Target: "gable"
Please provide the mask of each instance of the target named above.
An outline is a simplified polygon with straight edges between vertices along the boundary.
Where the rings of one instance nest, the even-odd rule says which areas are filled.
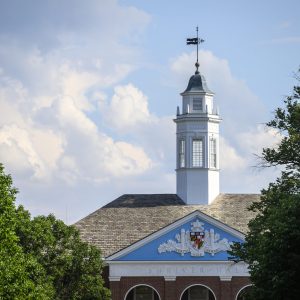
[[[196,211],[191,214],[183,218],[147,237],[115,254],[107,258],[107,260],[122,261],[192,261],[196,260],[203,261],[221,261],[228,260],[227,250],[229,250],[232,242],[243,242],[245,236],[238,231],[198,211]],[[122,239],[122,235],[118,238]]]

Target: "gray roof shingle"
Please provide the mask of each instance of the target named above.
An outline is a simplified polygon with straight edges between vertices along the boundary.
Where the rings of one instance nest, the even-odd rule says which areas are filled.
[[[176,194],[125,194],[109,203],[103,207],[102,208],[125,207],[131,208],[144,207],[166,206],[171,205],[185,205],[184,201]]]
[[[143,194],[128,194],[120,197],[82,219],[73,225],[78,228],[83,239],[84,240],[96,246],[101,250],[104,257],[108,256],[155,232],[194,211],[199,210],[208,215],[244,233],[247,233],[247,224],[254,214],[247,209],[251,203],[260,199],[260,194],[221,194],[209,205],[187,205],[175,194],[152,194],[147,195]]]

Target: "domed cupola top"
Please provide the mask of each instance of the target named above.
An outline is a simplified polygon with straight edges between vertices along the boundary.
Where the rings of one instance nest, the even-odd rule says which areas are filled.
[[[186,89],[183,93],[181,93],[182,96],[188,93],[198,93],[196,92],[212,94],[213,96],[213,93],[207,86],[205,78],[200,74],[199,69],[200,63],[199,65],[198,56],[198,46],[199,44],[204,42],[204,40],[198,37],[198,27],[196,27],[197,34],[197,38],[187,38],[187,45],[197,45],[197,60],[195,64],[196,69],[195,74],[190,79],[188,85]]]
[[[211,94],[213,94],[213,93],[207,86],[206,82],[205,77],[198,72],[198,69],[195,73],[195,75],[191,76],[187,87],[183,93],[182,94],[182,95],[187,93],[190,92],[203,92]]]

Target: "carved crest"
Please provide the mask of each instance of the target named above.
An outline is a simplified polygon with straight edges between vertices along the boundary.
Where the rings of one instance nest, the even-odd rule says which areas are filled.
[[[171,252],[177,252],[183,256],[187,253],[190,253],[191,256],[203,256],[207,253],[213,255],[219,252],[229,250],[231,243],[225,238],[221,239],[219,234],[214,232],[213,228],[206,230],[204,228],[204,224],[197,219],[195,222],[191,223],[191,230],[186,230],[182,228],[180,232],[175,236],[176,240],[169,240],[165,243],[161,244],[158,248],[158,253]]]
[[[190,234],[190,240],[192,245],[195,249],[199,249],[203,246],[204,242],[205,232],[203,227],[204,223],[203,223],[198,220],[195,221],[197,222],[193,222]]]

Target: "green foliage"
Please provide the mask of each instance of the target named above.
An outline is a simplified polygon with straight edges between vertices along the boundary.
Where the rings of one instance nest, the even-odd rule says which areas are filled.
[[[75,227],[66,225],[61,221],[56,219],[53,215],[36,217],[31,220],[29,212],[21,206],[15,208],[15,198],[18,191],[12,187],[12,178],[4,173],[3,167],[0,163],[0,284],[0,299],[55,299],[59,300],[66,299],[99,299],[103,300],[110,299],[110,293],[103,285],[103,280],[101,276],[102,266],[101,254],[99,250],[80,240],[79,231]]]
[[[44,268],[39,264],[34,256],[29,253],[25,253],[19,242],[19,238],[16,232],[17,225],[22,221],[15,209],[15,205],[14,204],[17,191],[12,185],[12,181],[11,176],[5,175],[3,166],[0,163],[0,259],[0,299],[51,299],[54,293],[52,286],[47,280]]]
[[[300,105],[299,101],[300,97],[300,86],[295,86],[293,95],[288,97],[284,102],[286,106],[285,109],[277,108],[275,112],[275,118],[268,123],[267,122],[267,126],[280,130],[283,137],[279,146],[277,149],[271,148],[263,149],[263,156],[266,166],[284,165],[286,169],[295,172],[299,175],[300,169]]]
[[[265,166],[282,166],[283,170],[280,177],[274,183],[270,183],[267,189],[262,190],[261,201],[253,204],[249,209],[257,213],[256,217],[249,222],[249,232],[246,236],[246,240],[244,244],[235,243],[230,252],[237,260],[241,259],[249,264],[251,279],[254,285],[249,299],[277,300],[282,299],[296,300],[300,298],[300,185],[300,86],[295,86],[293,95],[285,99],[285,108],[278,108],[275,112],[275,117],[266,125],[278,130],[283,137],[278,147],[263,149],[262,158]]]
[[[26,253],[32,253],[45,268],[48,277],[52,279],[55,289],[56,299],[108,299],[109,295],[108,291],[103,286],[103,281],[101,276],[102,264],[100,253],[96,248],[81,241],[78,230],[74,227],[65,225],[62,221],[56,220],[53,215],[36,217],[28,224],[22,223],[23,226],[19,228],[18,233],[23,248]]]

